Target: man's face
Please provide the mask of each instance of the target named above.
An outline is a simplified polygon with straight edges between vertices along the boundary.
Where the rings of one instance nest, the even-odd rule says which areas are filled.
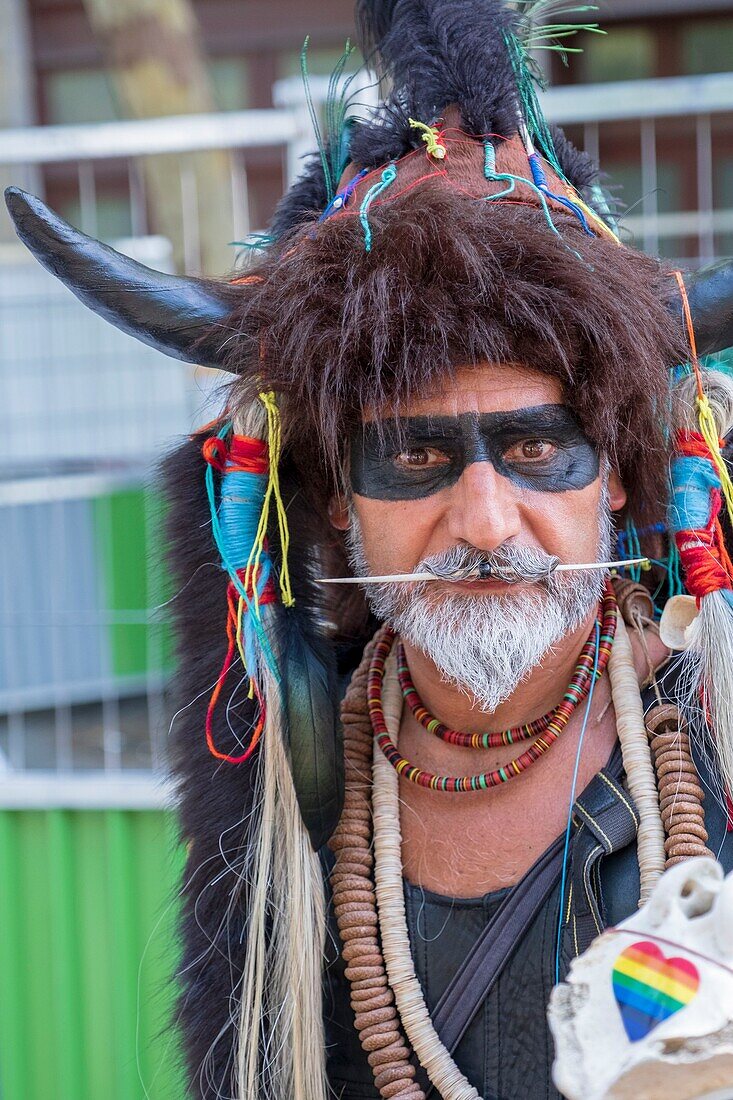
[[[559,381],[517,366],[488,365],[459,371],[449,389],[415,400],[401,410],[399,432],[392,411],[369,417],[352,438],[350,457],[351,500],[333,512],[336,526],[346,529],[354,570],[375,575],[412,572],[428,560],[433,565],[473,563],[481,555],[512,564],[541,565],[549,554],[569,563],[593,562],[608,557],[611,543],[610,510],[622,507],[626,498],[617,476],[608,472],[564,401]],[[601,573],[555,574],[547,583],[508,585],[500,581],[369,586],[365,592],[376,614],[399,630],[406,640],[426,651],[446,679],[463,687],[487,712],[496,708],[560,638],[579,627],[593,611],[604,584]]]
[[[364,556],[373,575],[410,572],[422,561],[461,543],[490,553],[505,545],[537,548],[566,562],[594,561],[598,550],[598,517],[602,491],[599,458],[564,402],[559,381],[527,369],[511,366],[489,365],[460,371],[447,391],[413,401],[401,414],[402,443],[398,442],[393,415],[368,420],[352,441],[350,468],[354,512],[360,528]],[[615,510],[626,500],[617,477],[609,478],[610,505]]]

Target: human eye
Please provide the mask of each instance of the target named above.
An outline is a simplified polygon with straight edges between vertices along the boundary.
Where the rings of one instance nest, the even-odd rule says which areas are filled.
[[[509,463],[541,463],[553,458],[558,449],[557,444],[548,439],[538,438],[527,438],[514,443],[504,454],[504,460]]]
[[[393,460],[396,467],[403,470],[420,469],[428,469],[447,464],[450,460],[449,456],[437,448],[425,446],[406,447],[396,455]]]

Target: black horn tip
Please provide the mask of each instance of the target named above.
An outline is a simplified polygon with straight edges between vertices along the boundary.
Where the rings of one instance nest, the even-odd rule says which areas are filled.
[[[703,354],[718,352],[733,346],[733,259],[723,259],[685,276],[685,283],[695,331],[698,353]],[[677,298],[679,310],[681,304]]]
[[[170,357],[208,367],[228,369],[224,352],[232,307],[231,291],[223,284],[167,274],[147,267],[76,229],[54,212],[39,198],[12,185],[5,190],[5,201],[18,236],[43,267],[65,284],[85,305],[123,331]]]
[[[19,234],[22,232],[22,225],[25,215],[29,213],[35,216],[47,215],[51,212],[39,198],[15,186],[7,186],[4,192],[5,201],[8,212]]]

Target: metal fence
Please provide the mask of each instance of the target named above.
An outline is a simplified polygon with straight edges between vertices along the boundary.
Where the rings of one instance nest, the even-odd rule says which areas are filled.
[[[167,688],[173,663],[166,608],[172,595],[161,556],[161,503],[152,471],[159,456],[221,405],[222,376],[176,364],[126,337],[86,311],[15,244],[0,246],[0,806],[153,806],[165,796],[163,759],[172,716]],[[624,234],[646,250],[679,256],[687,263],[710,259],[733,239],[733,195],[716,184],[716,164],[729,165],[733,182],[733,74],[706,77],[553,89],[545,95],[545,111],[602,162],[624,150],[638,176],[638,204],[621,223]],[[240,240],[253,228],[247,158],[263,149],[279,149],[280,191],[298,172],[302,155],[312,146],[308,113],[290,82],[276,89],[276,110],[74,127],[38,128],[0,134],[0,176],[42,194],[47,174],[60,163],[75,175],[81,228],[93,234],[99,224],[98,179],[109,163],[125,166],[133,235],[117,245],[155,268],[170,269],[173,261],[169,240],[148,235],[146,199],[142,185],[144,159],[164,153],[176,158],[184,267],[200,269],[201,207],[222,198],[193,185],[189,157],[203,150],[219,150],[228,156],[233,239]],[[661,184],[671,148],[686,184],[671,207]],[[316,100],[325,90],[314,82]]]

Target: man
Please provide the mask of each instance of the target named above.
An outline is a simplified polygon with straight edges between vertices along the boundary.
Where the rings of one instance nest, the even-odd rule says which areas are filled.
[[[539,40],[528,13],[476,0],[362,1],[358,7],[366,51],[375,49],[393,90],[373,120],[339,123],[328,144],[278,208],[271,250],[248,276],[227,287],[157,276],[73,232],[35,200],[12,192],[8,202],[22,238],[91,307],[171,355],[231,369],[238,376],[221,421],[168,460],[173,558],[177,575],[183,716],[174,732],[173,758],[181,781],[181,831],[188,844],[180,1015],[194,1096],[297,1098],[421,1096],[515,1098],[554,1096],[545,1009],[552,986],[603,926],[633,911],[649,879],[649,854],[666,857],[659,803],[634,805],[617,738],[629,746],[627,710],[641,715],[638,686],[668,657],[654,630],[651,594],[626,587],[622,610],[631,625],[631,654],[606,569],[575,569],[615,560],[618,520],[651,528],[646,551],[659,559],[669,471],[669,369],[689,357],[675,284],[656,262],[618,244],[591,163],[546,126],[534,98],[527,49]],[[727,266],[679,285],[704,351],[733,344],[733,304]],[[679,764],[693,816],[703,796],[693,760]],[[715,848],[724,839],[725,812],[710,798],[705,825]],[[664,700],[667,681],[660,675],[644,702]],[[653,779],[646,731],[638,721],[637,739]],[[710,473],[712,533],[721,495]],[[667,856],[681,834],[676,824],[667,835]],[[211,569],[213,537],[224,571]]]

